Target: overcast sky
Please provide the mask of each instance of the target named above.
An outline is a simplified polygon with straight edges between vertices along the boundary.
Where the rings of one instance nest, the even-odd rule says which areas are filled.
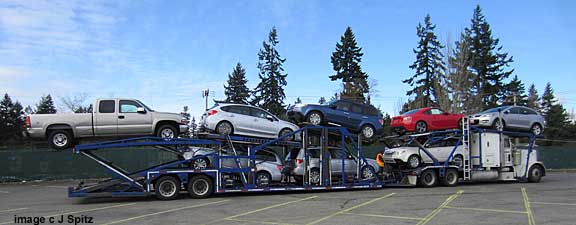
[[[127,97],[138,98],[156,110],[180,112],[184,105],[189,105],[196,118],[205,110],[200,91],[209,87],[215,93],[210,98],[223,99],[223,83],[237,62],[243,63],[251,89],[258,83],[257,53],[271,28],[276,25],[279,36],[279,52],[286,60],[284,68],[288,74],[286,91],[287,103],[293,103],[298,96],[306,103],[316,103],[321,96],[328,98],[339,89],[339,83],[330,81],[328,76],[333,74],[330,57],[346,26],[351,26],[364,53],[362,67],[378,84],[373,102],[385,112],[396,113],[398,102],[406,100],[405,91],[410,87],[400,82],[414,72],[407,67],[416,59],[412,51],[417,45],[416,26],[429,13],[442,42],[454,42],[464,28],[468,27],[477,1],[372,1],[263,1],[137,0],[84,1],[0,0],[0,92],[6,92],[25,105],[35,105],[43,94],[52,94],[60,106],[60,97],[87,94],[90,101],[99,97]],[[512,65],[516,73],[528,86],[534,82],[541,94],[546,82],[550,81],[559,98],[569,110],[576,106],[576,71],[572,66],[576,60],[575,1],[480,1],[484,14],[503,47],[516,60]]]

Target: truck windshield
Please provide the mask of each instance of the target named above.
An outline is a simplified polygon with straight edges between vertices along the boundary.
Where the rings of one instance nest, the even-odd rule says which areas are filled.
[[[150,112],[154,112],[155,111],[151,109],[146,105],[140,101],[138,99],[138,103],[142,105],[146,110],[146,111]]]

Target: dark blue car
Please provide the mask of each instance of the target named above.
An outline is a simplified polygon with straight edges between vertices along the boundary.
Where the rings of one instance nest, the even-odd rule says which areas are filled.
[[[363,104],[345,100],[336,100],[327,105],[305,104],[298,104],[288,110],[287,114],[289,118],[297,123],[305,122],[316,125],[332,123],[340,125],[354,132],[361,133],[364,137],[369,139],[383,132],[383,120],[381,112],[374,107],[368,104]]]

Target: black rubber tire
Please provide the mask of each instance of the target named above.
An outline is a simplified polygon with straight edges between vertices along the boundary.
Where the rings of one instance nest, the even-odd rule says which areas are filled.
[[[535,124],[534,123],[530,129],[531,132],[535,135],[541,135],[543,132],[542,126],[540,124],[536,123]],[[537,130],[539,131],[538,133],[535,129],[536,127],[540,128]]]
[[[433,169],[429,169],[422,171],[419,178],[419,182],[420,186],[428,188],[436,186],[438,179],[437,172]]]
[[[460,154],[458,154],[454,156],[452,160],[454,166],[455,165],[459,167],[462,167],[463,165],[463,156]]]
[[[459,175],[457,170],[453,168],[450,168],[446,170],[444,175],[445,175],[441,180],[443,185],[451,187],[459,185],[458,184],[458,175]]]
[[[293,130],[289,128],[283,128],[279,133],[278,137],[280,137],[284,135],[285,134],[293,132]],[[291,141],[292,141],[295,139],[293,134],[292,136],[291,136],[287,137],[286,140]]]
[[[360,130],[360,135],[361,133],[362,137],[368,139],[366,140],[371,140],[376,135],[376,131],[374,127],[373,126],[369,124],[366,124],[362,126]],[[367,137],[364,133],[364,129],[366,129],[367,128],[371,128],[372,135],[369,137]]]
[[[74,142],[74,138],[71,132],[67,130],[53,130],[55,131],[51,131],[48,140],[51,147],[57,150],[61,150],[66,149],[72,147]],[[64,141],[65,138],[65,142],[64,144],[60,143],[55,143],[55,138],[56,140],[57,136],[62,138],[57,138],[61,140],[59,141]]]
[[[318,174],[318,181],[316,182],[312,181],[312,179],[308,179],[310,180],[310,184],[313,185],[320,185],[321,181],[321,177],[320,170],[317,168],[312,168],[310,171],[310,175],[316,173]]]
[[[205,169],[210,167],[210,162],[208,158],[204,157],[200,158],[199,158],[192,161],[190,165],[191,169]],[[205,167],[200,167],[201,164],[205,164]],[[197,166],[196,164],[198,161],[199,165]]]
[[[307,122],[314,125],[320,125],[324,123],[323,116],[321,112],[317,111],[313,111],[309,113],[308,114],[306,117],[306,122]],[[311,118],[314,114],[318,115],[320,118],[320,119],[319,123],[315,124],[316,123],[311,122]]]
[[[499,122],[500,124],[500,119],[495,119],[493,123],[491,128],[495,130],[499,130],[498,125]],[[502,130],[505,130],[506,124],[504,120],[501,120],[502,124]]]
[[[529,169],[528,176],[528,181],[532,183],[539,183],[544,173],[544,169],[539,165],[534,165]]]
[[[425,121],[419,121],[416,123],[416,127],[415,129],[416,133],[424,133],[428,131],[428,127]],[[419,124],[423,124],[424,126],[424,130],[419,130],[418,127]]]
[[[173,125],[165,124],[166,125],[161,125],[157,130],[156,136],[162,138],[177,138],[179,134],[179,130]],[[172,137],[165,137],[163,133],[164,133],[165,130],[171,130],[168,132],[172,132]]]
[[[180,180],[174,177],[170,176],[162,176],[155,181],[154,186],[156,198],[160,200],[172,200],[176,199],[179,195],[180,191]],[[171,191],[170,188],[174,188]]]
[[[375,172],[376,174],[376,169],[374,167],[370,166],[363,166],[360,171],[361,177],[360,175],[361,179],[372,179],[376,178],[376,175],[374,174]],[[364,175],[364,171],[366,170],[370,170],[371,167],[372,169],[373,170],[369,172],[375,171],[374,172],[374,173],[373,172],[371,177],[367,177]]]
[[[191,198],[198,199],[206,198],[212,195],[214,190],[214,184],[211,178],[205,175],[194,175],[190,180],[188,183],[187,189],[189,194]],[[196,188],[201,188],[203,189],[198,189]],[[201,186],[204,185],[206,186]]]
[[[220,124],[219,122],[215,128],[215,133],[222,135],[232,135],[234,132],[234,128],[232,124],[230,122],[226,121],[221,121]],[[230,130],[229,133],[225,133],[227,132],[221,130],[222,126],[229,126]]]
[[[257,171],[256,177],[256,181],[257,187],[261,188],[268,187],[269,187],[272,182],[272,180],[271,176],[268,172],[262,171],[258,172]],[[268,184],[262,184],[262,181],[260,181],[264,179],[264,178],[268,180]]]
[[[409,156],[407,162],[406,161],[407,166],[411,168],[415,168],[419,167],[422,163],[422,161],[418,155],[412,154],[414,155]],[[415,166],[410,165],[411,159],[415,157],[418,161],[418,164]]]

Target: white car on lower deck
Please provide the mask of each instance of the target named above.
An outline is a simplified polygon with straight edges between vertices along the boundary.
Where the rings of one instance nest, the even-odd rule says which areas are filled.
[[[415,144],[409,144],[404,146],[396,148],[388,149],[384,151],[383,159],[385,163],[391,164],[396,166],[401,165],[406,165],[410,168],[415,168],[424,164],[429,164],[433,163],[433,159]],[[463,156],[463,148],[461,145],[455,146],[458,142],[458,138],[447,138],[447,139],[438,141],[433,143],[424,143],[423,145],[428,152],[441,163],[445,162],[448,158],[454,149],[454,153],[451,162],[458,165],[462,162]]]

